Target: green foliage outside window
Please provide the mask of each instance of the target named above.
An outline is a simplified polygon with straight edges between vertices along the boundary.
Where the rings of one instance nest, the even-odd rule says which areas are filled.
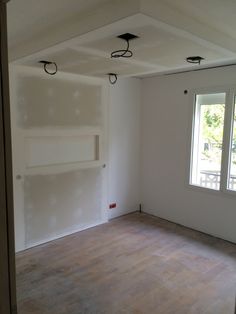
[[[203,155],[207,158],[215,161],[220,163],[220,158],[222,146],[223,133],[224,119],[224,112],[225,106],[220,104],[214,105],[207,105],[201,106],[202,126],[202,136],[204,140],[205,145],[204,146]],[[236,123],[234,123],[233,126],[232,153],[233,151],[232,157],[232,161],[236,166]],[[234,121],[236,121],[236,113],[234,116]]]

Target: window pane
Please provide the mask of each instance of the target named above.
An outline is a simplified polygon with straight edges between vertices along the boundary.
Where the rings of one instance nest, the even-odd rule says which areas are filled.
[[[225,93],[219,93],[215,94],[196,95],[195,111],[193,135],[192,152],[191,175],[190,183],[194,185],[217,190],[220,190],[221,168],[222,145],[223,139],[224,116],[225,108]]]
[[[236,99],[235,102],[234,108],[233,125],[233,131],[232,129],[233,135],[232,133],[231,147],[230,166],[230,168],[228,180],[228,189],[232,190],[236,190],[236,109],[235,111]]]

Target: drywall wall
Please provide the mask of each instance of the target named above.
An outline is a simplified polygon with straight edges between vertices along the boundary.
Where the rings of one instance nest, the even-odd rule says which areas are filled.
[[[107,81],[69,74],[61,73],[56,77],[45,76],[40,69],[12,65],[10,73],[13,150],[16,247],[17,251],[93,226],[106,221],[108,217],[113,218],[139,209],[140,199],[140,80],[131,78],[120,78],[115,85],[109,85],[109,96],[107,92]],[[116,203],[117,207],[109,210],[107,204]],[[109,146],[105,144],[109,132]],[[109,108],[105,105],[109,101]],[[106,169],[101,166],[107,164]],[[84,153],[81,156],[81,147]],[[109,124],[107,129],[106,120]],[[74,147],[74,152],[71,156]]]
[[[103,220],[101,208],[102,208],[102,168],[97,168],[93,169],[85,169],[53,175],[41,175],[25,176],[24,181],[24,191],[25,231],[27,248],[39,243],[46,242],[50,239],[59,237],[63,234],[69,234],[86,228],[92,225],[96,225]]]
[[[189,94],[184,94],[184,90],[189,90],[199,88],[219,86],[236,83],[236,66],[232,67],[159,77],[147,78],[143,79],[142,84],[142,107],[141,111],[142,123],[142,165],[141,169],[142,187],[142,198],[143,210],[149,213],[181,224],[225,239],[236,242],[236,229],[235,225],[236,217],[236,196],[232,196],[221,192],[213,192],[188,186],[188,170],[190,154],[190,140],[191,109],[192,103]]]
[[[101,126],[103,122],[102,120],[101,97],[101,86],[92,86],[87,83],[72,81],[66,84],[67,81],[59,80],[55,77],[51,79],[45,75],[41,77],[33,76],[21,76],[18,82],[17,92],[19,99],[18,98],[17,115],[17,124],[22,128],[26,129],[40,127],[73,127],[90,126]]]
[[[10,70],[11,105],[13,156],[16,250],[18,251],[107,221],[107,170],[102,165],[106,163],[107,145],[107,84],[101,79],[91,78],[59,72],[54,76],[49,76],[41,69],[17,66],[12,66]]]
[[[108,152],[109,162],[109,175],[108,186],[109,204],[116,203],[117,207],[109,210],[109,218],[113,218],[126,213],[138,210],[140,201],[140,85],[140,80],[133,78],[119,78],[116,84],[110,87],[109,92],[110,96],[109,107],[109,148]]]

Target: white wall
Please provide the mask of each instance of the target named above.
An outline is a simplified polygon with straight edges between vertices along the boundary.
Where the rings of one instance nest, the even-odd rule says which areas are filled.
[[[109,159],[109,188],[108,186],[109,203],[116,203],[117,207],[109,210],[109,217],[113,218],[126,213],[138,210],[140,201],[140,95],[140,79],[128,78],[119,79],[119,77],[116,84],[110,87],[109,116],[109,151],[108,155]]]
[[[142,106],[141,111],[142,123],[142,165],[141,169],[142,187],[142,197],[143,211],[172,221],[231,241],[236,242],[236,197],[220,192],[213,192],[190,187],[187,183],[190,148],[189,142],[191,119],[191,109],[192,103],[189,95],[184,95],[184,89],[188,90],[198,88],[218,86],[229,84],[236,84],[236,66],[229,68],[224,68],[167,76],[163,76],[143,79],[142,84]]]
[[[107,84],[103,79],[91,78],[60,72],[54,77],[46,75],[41,69],[13,66],[10,72],[12,136],[13,150],[13,171],[15,219],[16,251],[22,250],[87,228],[96,225],[106,222],[108,218],[107,189],[107,169],[102,168],[107,159]]]
[[[119,79],[116,85],[109,85],[103,80],[61,73],[55,77],[45,76],[41,70],[32,68],[11,66],[11,99],[14,184],[16,250],[18,251],[95,225],[106,221],[111,218],[137,210],[140,202],[140,79]],[[27,147],[28,140],[32,141],[35,147],[39,140],[46,144],[48,139],[53,140],[56,135],[60,140],[66,135],[66,142],[84,134],[98,134],[103,134],[103,152],[101,159],[84,164],[77,163],[49,164],[44,167],[28,164],[30,151]],[[48,155],[52,156],[52,151],[41,150],[35,158],[40,161]],[[117,208],[108,210],[108,203],[117,203]],[[100,104],[100,91],[102,87],[102,103]],[[104,163],[108,163],[105,169],[100,166]],[[15,180],[20,173],[21,179]],[[110,140],[107,146],[107,136]],[[98,119],[102,115],[104,119]]]

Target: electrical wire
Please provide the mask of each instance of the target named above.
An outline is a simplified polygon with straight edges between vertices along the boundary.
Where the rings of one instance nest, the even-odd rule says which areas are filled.
[[[56,62],[49,61],[45,61],[43,60],[38,62],[41,63],[44,65],[44,70],[47,74],[51,75],[55,75],[57,73],[58,69]],[[55,70],[51,72],[52,71],[49,71],[47,67],[49,65],[54,65],[55,69]]]
[[[117,74],[115,73],[108,73],[109,78],[109,82],[113,85],[116,83],[117,79]]]
[[[58,70],[57,65],[55,62],[52,62],[48,63],[44,63],[44,69],[47,74],[51,75],[55,75],[56,74]],[[47,68],[47,67],[50,63],[50,66],[52,63],[55,67],[55,70],[53,72],[49,72]]]
[[[200,65],[202,60],[204,60],[204,58],[199,56],[190,56],[192,57],[187,57],[186,60],[188,63],[197,64],[199,64]]]
[[[126,40],[127,46],[127,48],[125,49],[117,50],[112,52],[111,54],[111,58],[121,58],[121,57],[125,58],[129,58],[133,56],[133,52],[130,50],[129,49],[129,40]]]

